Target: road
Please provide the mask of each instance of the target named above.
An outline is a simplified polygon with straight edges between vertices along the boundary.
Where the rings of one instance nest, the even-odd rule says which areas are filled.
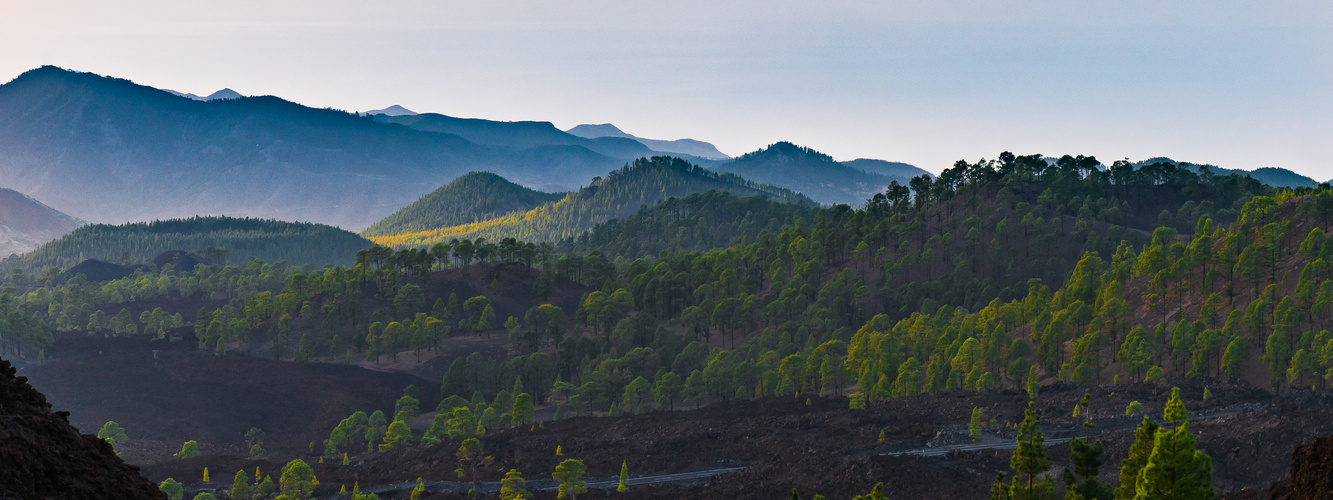
[[[880,453],[881,456],[911,456],[934,457],[944,456],[953,451],[1010,450],[1017,448],[1017,441],[1005,441],[1007,442],[964,445],[956,445],[910,450]],[[1191,419],[1195,421],[1208,420],[1264,409],[1267,405],[1252,403],[1246,403],[1219,409],[1209,413],[1199,415]],[[1076,438],[1048,438],[1043,443],[1050,445],[1067,443]],[[1113,429],[1109,432],[1123,431],[1127,429]]]
[[[657,485],[701,480],[744,469],[744,467],[730,467],[683,473],[649,476],[631,477],[627,479],[627,486]],[[428,492],[465,492],[473,487],[471,483],[448,481],[424,481],[423,486]],[[374,493],[378,494],[410,492],[418,484],[414,482],[397,482],[366,487],[360,490],[364,493]],[[548,478],[536,478],[527,481],[526,488],[535,491],[555,491],[559,485],[553,480]],[[590,489],[612,489],[618,487],[619,482],[618,478],[587,478],[584,485]],[[498,492],[500,486],[500,482],[479,482],[475,489],[481,494]],[[331,499],[350,499],[350,492],[324,497]]]
[[[882,456],[921,456],[925,457],[940,456],[944,456],[950,452],[959,451],[1002,450],[1011,450],[1017,448],[1017,441],[1010,442],[987,444],[959,445],[903,451],[881,453]],[[1063,444],[1070,441],[1074,438],[1055,438],[1044,440],[1045,445]]]

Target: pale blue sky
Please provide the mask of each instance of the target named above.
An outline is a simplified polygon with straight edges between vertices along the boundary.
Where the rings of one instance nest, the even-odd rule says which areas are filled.
[[[1333,2],[1322,1],[817,1],[340,1],[0,1],[0,82],[43,63],[126,78],[139,83],[203,95],[226,86],[248,95],[273,94],[310,106],[362,110],[401,104],[413,110],[501,120],[547,120],[564,129],[580,123],[614,123],[630,133],[661,140],[688,137],[709,141],[733,156],[785,139],[845,159],[864,157],[906,161],[935,172],[960,158],[994,157],[998,152],[1095,155],[1104,161],[1160,155],[1234,168],[1285,167],[1324,181],[1333,176]]]

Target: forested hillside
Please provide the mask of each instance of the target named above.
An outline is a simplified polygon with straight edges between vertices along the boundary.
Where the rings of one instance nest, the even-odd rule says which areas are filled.
[[[284,261],[297,265],[312,264],[351,264],[358,250],[371,246],[370,242],[353,233],[322,224],[298,223],[256,219],[241,219],[225,217],[197,217],[188,219],[178,219],[120,225],[93,224],[81,228],[32,252],[0,261],[2,267],[36,270],[51,267],[69,267],[86,259],[98,259],[111,262],[144,263],[165,252],[172,250],[210,250],[209,254],[226,256],[221,260],[242,263],[255,257],[269,262]]]
[[[1170,163],[1102,165],[1093,157],[1000,154],[998,159],[956,163],[933,178],[922,175],[877,193],[860,206],[815,207],[799,197],[666,158],[638,161],[555,203],[527,212],[552,215],[548,225],[511,223],[513,228],[589,228],[593,231],[552,244],[476,232],[424,238],[398,250],[379,246],[360,250],[351,267],[295,268],[253,260],[242,266],[202,266],[189,272],[167,268],[101,283],[16,274],[6,277],[8,313],[27,330],[3,340],[10,351],[39,354],[52,341],[48,329],[183,340],[223,358],[242,353],[298,362],[361,363],[397,367],[438,359],[441,402],[425,435],[410,435],[410,425],[422,411],[419,399],[405,393],[392,412],[372,409],[318,424],[329,430],[328,439],[310,444],[310,456],[417,456],[486,435],[486,429],[528,428],[537,407],[556,418],[636,414],[746,399],[851,409],[909,408],[927,394],[995,393],[992,400],[1083,391],[1072,387],[1108,386],[1098,393],[1147,393],[1177,382],[1207,397],[1207,389],[1258,392],[1246,382],[1280,392],[1324,390],[1324,376],[1333,366],[1333,338],[1326,320],[1333,315],[1333,189],[1277,189],[1244,176],[1201,175]],[[626,219],[594,225],[578,216],[628,206]],[[1173,427],[1184,420],[1183,402],[1174,394],[1166,416]],[[681,185],[733,187],[671,198]],[[1027,414],[1019,440],[1031,439],[1036,425],[1036,412]],[[647,208],[647,192],[667,200]],[[749,197],[735,185],[770,195]]]
[[[524,213],[516,213],[479,222],[423,231],[371,237],[377,244],[394,247],[426,246],[455,239],[485,238],[492,241],[507,237],[537,242],[552,242],[578,235],[599,222],[626,216],[666,199],[714,190],[731,192],[747,196],[757,195],[794,203],[810,203],[809,199],[785,189],[745,180],[734,175],[714,173],[678,158],[666,157],[638,159],[604,178],[594,178],[589,185],[554,202],[544,204]]]
[[[479,222],[517,212],[526,212],[542,204],[556,201],[564,197],[565,193],[546,193],[525,188],[490,172],[470,172],[450,182],[366,229],[362,234],[371,237],[423,231],[439,228]]]
[[[882,191],[893,180],[905,184],[910,177],[926,173],[922,170],[909,176],[885,175],[878,172],[880,163],[845,164],[834,161],[830,156],[786,142],[779,142],[764,149],[746,154],[733,160],[714,167],[717,171],[730,173],[756,181],[785,187],[796,191],[824,204],[846,204],[858,207],[874,194]]]
[[[777,233],[801,220],[811,221],[819,209],[808,204],[787,203],[760,196],[745,197],[722,191],[711,191],[682,198],[671,198],[655,205],[643,208],[637,213],[624,219],[613,219],[599,224],[575,238],[563,239],[557,247],[562,253],[584,253],[599,251],[611,258],[632,259],[656,255],[664,251],[673,253],[703,251],[740,244],[757,239],[761,233]]]

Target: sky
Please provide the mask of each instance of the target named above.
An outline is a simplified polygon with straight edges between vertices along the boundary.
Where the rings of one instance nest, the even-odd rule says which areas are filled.
[[[488,119],[549,121],[564,130],[582,123],[612,123],[629,133],[653,139],[692,138],[711,142],[726,154],[739,155],[784,139],[843,159],[872,158],[908,162],[936,173],[959,159],[995,158],[999,152],[1094,155],[1103,162],[1159,156],[1232,168],[1284,167],[1323,181],[1333,177],[1333,1],[1144,0],[974,1],[599,0],[527,1],[172,0],[30,1],[0,0],[0,82],[44,64],[129,79],[141,84],[204,95],[226,86],[246,95],[274,95],[306,105],[360,111],[400,104],[415,111]]]

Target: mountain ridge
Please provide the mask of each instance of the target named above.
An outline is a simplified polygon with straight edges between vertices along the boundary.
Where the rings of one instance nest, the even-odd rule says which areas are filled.
[[[609,123],[602,124],[581,124],[565,131],[570,134],[590,139],[609,137],[632,139],[656,151],[667,153],[682,154],[710,160],[727,160],[731,157],[723,153],[710,143],[687,138],[674,140],[660,140],[643,138],[624,132],[614,125]]]
[[[0,88],[0,173],[15,190],[47,201],[75,217],[96,222],[142,221],[205,214],[315,221],[351,228],[363,228],[469,170],[494,170],[521,184],[547,190],[574,189],[584,179],[609,172],[626,159],[608,157],[578,145],[545,145],[523,149],[477,144],[455,135],[416,130],[337,110],[312,108],[270,96],[196,102],[126,80],[46,66],[26,72]]]
[[[836,161],[829,155],[785,141],[780,141],[762,149],[746,154],[714,167],[717,171],[731,173],[759,182],[787,187],[824,204],[847,204],[853,206],[860,206],[895,180],[905,185],[910,178],[903,176],[889,176],[871,172]]]
[[[626,217],[639,211],[641,207],[650,206],[667,199],[715,190],[732,192],[744,196],[760,195],[794,203],[814,204],[809,198],[784,188],[754,182],[732,174],[714,172],[675,157],[658,156],[638,159],[603,177],[594,177],[590,183],[577,191],[567,193],[557,201],[545,203],[525,212],[518,212],[474,223],[399,234],[372,236],[371,240],[378,244],[393,247],[419,247],[450,240],[483,237],[493,241],[509,237],[535,242],[553,242],[577,236],[599,222]]]

